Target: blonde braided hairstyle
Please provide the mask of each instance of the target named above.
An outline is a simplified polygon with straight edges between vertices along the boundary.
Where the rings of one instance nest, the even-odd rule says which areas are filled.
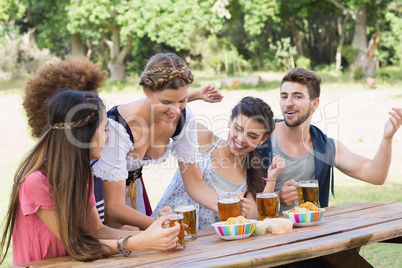
[[[140,79],[140,85],[149,90],[154,92],[159,91],[166,89],[178,89],[182,87],[187,86],[193,82],[194,78],[193,74],[184,61],[180,57],[173,53],[158,53],[151,58],[148,62],[145,69],[143,74]]]

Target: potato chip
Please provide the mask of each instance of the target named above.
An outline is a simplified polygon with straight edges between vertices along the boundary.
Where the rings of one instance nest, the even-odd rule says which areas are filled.
[[[305,203],[300,204],[300,206],[297,206],[290,210],[288,211],[291,213],[303,213],[311,211],[320,211],[321,209],[316,207],[313,203],[309,202],[305,202]]]
[[[320,211],[320,208],[317,208],[317,206],[311,202],[306,202],[302,204],[301,203],[300,207],[308,209],[310,211]]]
[[[237,216],[239,217],[232,217],[228,218],[224,224],[225,225],[241,224],[245,223],[249,223],[250,221],[242,216]]]

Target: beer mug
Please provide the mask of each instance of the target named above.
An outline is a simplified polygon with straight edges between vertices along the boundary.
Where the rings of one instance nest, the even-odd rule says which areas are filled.
[[[275,218],[279,217],[280,202],[279,199],[278,195],[274,192],[270,193],[258,193],[256,194],[256,198],[258,213],[258,220],[261,221],[265,219],[266,218]]]
[[[228,218],[233,217],[237,217],[241,215],[241,212],[240,199],[239,195],[234,195],[229,194],[227,195],[219,196],[218,199],[218,209],[219,217],[220,221],[226,221]]]
[[[184,223],[188,226],[186,230],[187,231],[187,235],[184,241],[188,241],[196,239],[197,235],[197,216],[196,209],[195,205],[191,204],[189,205],[184,205],[175,207],[174,210],[176,212],[182,213],[184,217]]]
[[[297,185],[297,187],[299,199],[300,204],[310,201],[318,207],[320,207],[319,196],[319,187],[318,180],[309,180],[305,181],[299,181]]]
[[[162,224],[162,228],[166,228],[173,227],[175,226],[175,222],[178,222],[180,225],[180,230],[178,236],[179,240],[176,243],[176,247],[171,250],[181,250],[185,249],[185,237],[184,222],[184,218],[183,213],[168,211],[165,212],[159,212],[158,214],[158,218],[162,217],[163,216],[172,215],[170,219],[166,221]]]

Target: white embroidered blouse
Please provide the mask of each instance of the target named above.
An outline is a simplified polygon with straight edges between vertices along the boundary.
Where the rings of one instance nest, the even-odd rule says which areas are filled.
[[[178,162],[189,163],[194,163],[199,162],[201,158],[198,151],[197,132],[197,125],[193,114],[190,108],[186,106],[186,121],[180,133],[168,141],[166,150],[160,158],[154,159],[136,159],[126,154],[135,148],[133,143],[130,138],[130,134],[123,125],[116,121],[109,118],[108,123],[109,138],[106,142],[102,151],[102,157],[93,165],[93,174],[103,180],[112,181],[117,181],[126,180],[128,176],[128,171],[133,171],[143,166],[162,163],[167,160],[171,152]]]

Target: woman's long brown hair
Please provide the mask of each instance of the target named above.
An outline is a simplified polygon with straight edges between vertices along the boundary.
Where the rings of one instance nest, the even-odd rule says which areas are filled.
[[[86,93],[63,89],[50,99],[48,106],[49,121],[42,136],[33,148],[22,161],[16,172],[7,214],[5,219],[3,233],[0,246],[0,252],[2,256],[0,264],[4,261],[11,241],[12,233],[19,205],[19,193],[20,185],[29,174],[37,170],[45,168],[44,172],[48,179],[49,193],[52,197],[57,211],[57,224],[61,241],[69,255],[80,261],[88,261],[104,257],[100,241],[91,235],[89,231],[90,197],[93,184],[90,162],[90,144],[97,128],[102,118],[105,107],[97,95],[93,93]]]
[[[273,132],[275,127],[275,123],[273,117],[273,113],[269,105],[261,99],[252,97],[244,97],[232,110],[231,116],[232,120],[240,114],[244,115],[264,125],[265,131],[264,135],[269,135]],[[265,184],[263,180],[264,173],[262,167],[262,160],[260,155],[257,149],[255,149],[248,153],[245,158],[246,172],[248,190],[256,200],[256,193],[264,191]]]

